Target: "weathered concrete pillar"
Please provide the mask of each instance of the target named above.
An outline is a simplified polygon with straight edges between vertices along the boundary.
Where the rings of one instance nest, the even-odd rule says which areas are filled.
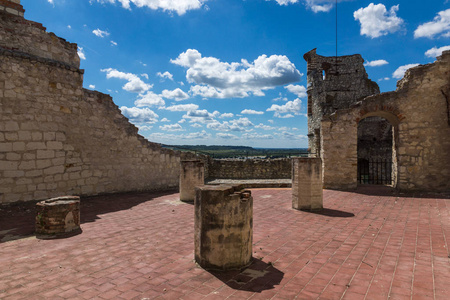
[[[210,186],[205,186],[196,187],[195,210],[195,259],[198,264],[205,269],[226,270],[241,269],[251,264],[252,257],[253,215],[253,199],[249,190],[241,190],[241,187],[228,185]]]
[[[320,158],[292,158],[292,208],[300,210],[319,210],[323,209],[323,193],[322,170],[322,163]]]
[[[187,160],[185,161],[181,161],[180,178],[179,184],[180,200],[182,201],[193,202],[195,198],[195,187],[197,186],[204,185],[204,165],[203,161],[199,160]]]
[[[36,203],[36,234],[55,235],[68,233],[80,230],[80,198],[77,196],[64,196],[62,197],[54,198]]]

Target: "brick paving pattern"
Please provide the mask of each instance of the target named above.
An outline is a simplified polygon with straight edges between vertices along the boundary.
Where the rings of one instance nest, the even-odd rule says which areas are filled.
[[[224,273],[208,272],[196,266],[193,260],[193,205],[178,202],[178,194],[163,194],[151,193],[104,196],[82,199],[81,208],[82,234],[51,240],[36,239],[33,235],[34,213],[32,206],[4,207],[0,209],[0,299],[389,299],[450,299],[450,263],[448,246],[450,237],[450,200],[443,196],[421,196],[393,195],[385,191],[359,190],[355,193],[324,190],[324,210],[321,214],[291,210],[291,189],[256,189],[251,192],[254,197],[254,262],[247,270]]]

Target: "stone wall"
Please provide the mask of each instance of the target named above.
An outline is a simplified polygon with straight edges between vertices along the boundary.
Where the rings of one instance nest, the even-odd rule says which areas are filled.
[[[291,159],[286,158],[284,159],[246,159],[242,160],[232,159],[211,159],[208,163],[208,179],[291,179]]]
[[[367,96],[379,93],[379,88],[377,84],[369,79],[364,67],[364,59],[358,54],[346,56],[330,57],[321,56],[316,53],[316,48],[303,55],[307,63],[307,82],[308,104],[308,132],[310,152],[316,155],[320,155],[321,146],[320,143],[320,128],[322,117],[326,114],[331,114],[337,110],[346,108]]]
[[[446,51],[435,63],[416,67],[407,71],[404,78],[398,82],[396,91],[372,96],[366,98],[349,109],[340,110],[332,114],[324,116],[321,124],[322,152],[324,182],[325,188],[347,189],[356,187],[357,165],[357,128],[359,121],[365,118],[374,116],[384,118],[390,122],[393,127],[393,156],[396,161],[394,168],[396,187],[401,190],[442,191],[450,191],[450,69],[450,51]]]
[[[158,144],[150,143],[137,133],[138,129],[124,117],[109,95],[83,89],[83,70],[78,69],[79,63],[76,45],[64,41],[45,31],[42,25],[24,20],[22,17],[0,10],[0,100],[0,203],[45,199],[67,194],[82,195],[134,191],[178,189],[180,159],[193,159],[198,157],[190,153],[182,153],[161,148]]]

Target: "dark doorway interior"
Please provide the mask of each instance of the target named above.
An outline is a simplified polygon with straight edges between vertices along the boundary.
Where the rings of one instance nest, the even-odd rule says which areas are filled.
[[[359,122],[358,127],[358,140],[357,144],[358,154],[358,184],[364,184],[391,185],[393,184],[393,132],[392,125],[385,119],[381,117],[367,117]]]

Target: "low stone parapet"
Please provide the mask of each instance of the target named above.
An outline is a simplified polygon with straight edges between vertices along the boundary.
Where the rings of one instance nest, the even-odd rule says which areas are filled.
[[[323,192],[322,169],[322,163],[320,158],[292,158],[292,208],[300,210],[310,210],[314,211],[323,209]]]
[[[241,189],[240,186],[221,185],[217,186],[205,186],[196,187],[195,210],[195,260],[202,267],[206,269],[222,270],[223,271],[244,268],[251,264],[252,256],[253,216],[253,199],[250,191]]]
[[[81,230],[80,225],[80,198],[77,196],[63,196],[39,202],[36,205],[36,234],[41,235],[58,235],[76,232]]]

